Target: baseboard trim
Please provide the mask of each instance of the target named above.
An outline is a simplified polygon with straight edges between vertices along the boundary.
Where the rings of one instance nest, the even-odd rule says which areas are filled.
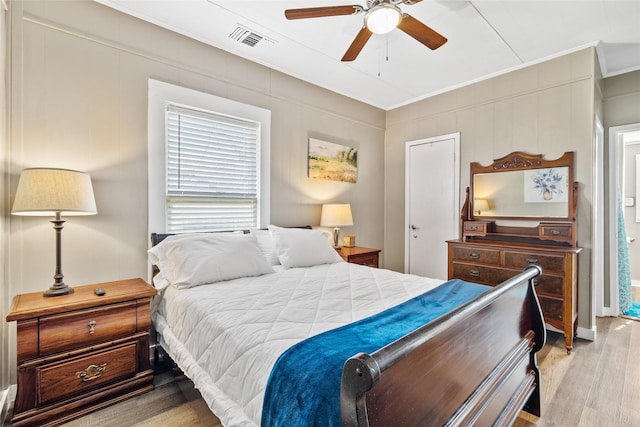
[[[620,314],[619,313],[615,313],[613,309],[610,307],[602,307],[600,313],[597,313],[597,317],[616,317]]]
[[[577,337],[583,339],[591,341],[595,341],[597,333],[596,327],[595,325],[591,328],[586,328],[578,327],[577,330]]]

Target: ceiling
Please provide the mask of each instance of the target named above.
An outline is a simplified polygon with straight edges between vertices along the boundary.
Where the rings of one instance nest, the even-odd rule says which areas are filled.
[[[285,20],[284,9],[342,5],[366,5],[366,0],[261,0],[95,0],[103,4],[287,74],[377,107],[387,110],[525,66],[590,46],[597,46],[602,73],[606,77],[640,69],[640,0],[425,0],[413,5],[400,4],[401,9],[448,38],[448,42],[434,52],[397,29],[386,35],[373,35],[354,62],[341,62],[341,58],[363,25],[364,14],[295,20]]]

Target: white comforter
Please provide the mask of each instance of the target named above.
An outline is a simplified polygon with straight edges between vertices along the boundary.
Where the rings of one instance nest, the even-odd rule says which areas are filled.
[[[179,290],[170,286],[163,291],[154,305],[153,320],[164,348],[200,391],[207,404],[225,426],[259,426],[264,391],[271,370],[279,355],[292,345],[306,338],[368,316],[397,304],[439,285],[442,281],[341,262],[307,268],[295,268],[257,277],[249,277]]]

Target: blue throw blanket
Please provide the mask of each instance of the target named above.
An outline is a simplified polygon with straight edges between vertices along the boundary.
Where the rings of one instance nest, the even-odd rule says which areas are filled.
[[[293,346],[283,353],[275,363],[266,387],[261,422],[261,427],[306,426],[340,426],[340,386],[343,365],[348,358],[360,352],[370,353],[398,339],[428,322],[441,316],[487,291],[491,287],[455,280],[451,280],[432,290],[401,304],[370,317],[318,335],[305,340]]]

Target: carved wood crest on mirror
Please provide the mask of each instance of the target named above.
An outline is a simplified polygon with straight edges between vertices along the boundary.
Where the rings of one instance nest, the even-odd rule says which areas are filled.
[[[567,152],[555,160],[545,160],[542,155],[533,155],[522,152],[514,152],[485,166],[475,162],[470,164],[470,185],[461,214],[461,236],[463,240],[474,239],[489,240],[493,239],[576,246],[576,220],[577,184],[574,180],[574,152]],[[512,221],[526,221],[526,225],[512,226],[503,224]]]

